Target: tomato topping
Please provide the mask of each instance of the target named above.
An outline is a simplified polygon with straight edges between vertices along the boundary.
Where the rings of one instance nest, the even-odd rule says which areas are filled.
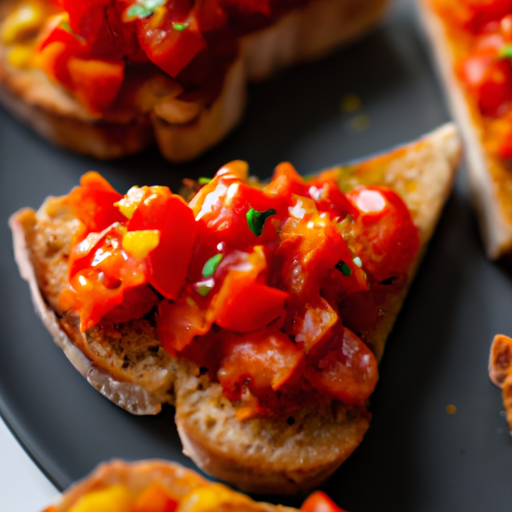
[[[161,341],[164,348],[172,355],[176,355],[187,347],[196,336],[203,336],[208,332],[211,327],[212,321],[208,318],[206,312],[190,297],[184,300],[174,302],[164,301],[160,302],[158,309],[157,322],[157,328],[158,336]]]
[[[73,239],[69,260],[69,288],[59,297],[62,310],[78,313],[83,331],[101,322],[122,323],[150,314],[155,319],[159,342],[172,356],[188,358],[213,380],[220,383],[227,398],[237,402],[236,414],[239,419],[285,414],[316,401],[336,400],[364,406],[378,379],[375,357],[364,341],[380,319],[380,309],[391,293],[399,294],[407,284],[408,273],[419,246],[419,236],[406,206],[396,193],[379,187],[358,188],[343,195],[331,171],[307,182],[287,163],[278,166],[270,183],[262,187],[248,178],[246,163],[235,161],[220,169],[212,180],[203,179],[201,188],[188,205],[166,187],[133,187],[123,197],[96,173],[88,173],[64,200],[82,225]]]
[[[216,324],[226,329],[239,332],[250,332],[264,327],[279,318],[286,316],[285,305],[288,298],[288,293],[258,282],[258,276],[266,269],[266,259],[261,246],[256,246],[251,254],[241,253],[236,253],[236,263],[231,265],[224,278],[220,290],[215,296],[212,302],[213,317]]]
[[[113,204],[120,200],[123,196],[117,192],[103,177],[96,172],[88,172],[80,179],[80,186],[73,189],[67,197],[65,201],[72,206],[74,214],[87,228],[86,233],[93,232],[101,232],[115,222],[122,222],[124,218]]]
[[[263,397],[270,392],[279,390],[285,383],[294,377],[298,377],[300,369],[304,363],[304,353],[282,332],[275,328],[260,330],[250,334],[238,335],[231,333],[225,335],[223,342],[223,354],[217,375],[226,396],[231,400],[237,401],[241,399],[244,386],[246,386],[255,397]]]
[[[305,376],[317,390],[325,392],[346,403],[353,404],[364,404],[374,389],[378,379],[377,363],[371,350],[362,342],[360,338],[347,328],[343,328],[338,331],[336,338],[331,342],[330,347],[326,355],[320,359],[316,365],[310,364],[306,367]]]
[[[206,42],[202,35],[194,12],[190,13],[186,16],[178,9],[174,9],[172,3],[163,16],[156,15],[138,20],[138,39],[142,49],[150,60],[172,77],[176,77],[192,60],[198,53],[206,47]]]
[[[451,43],[456,60],[455,65],[455,73],[468,95],[469,102],[473,104],[474,112],[484,117],[481,121],[485,147],[489,153],[503,159],[509,159],[512,155],[512,85],[512,0],[433,0],[436,9],[446,26],[446,33]]]
[[[301,512],[346,512],[337,506],[326,494],[321,491],[317,491],[310,495],[303,504],[300,508]]]
[[[363,268],[374,280],[379,282],[402,275],[407,272],[418,250],[420,241],[418,231],[412,222],[411,215],[401,198],[394,191],[369,187],[360,187],[347,193],[347,199],[359,210],[360,214],[354,221],[352,226],[347,227],[346,239],[352,252],[360,258]]]
[[[496,60],[495,55],[473,55],[462,63],[460,73],[462,79],[471,93],[475,98],[482,114],[489,116],[498,116],[508,102],[512,102],[512,67],[508,59]]]
[[[178,501],[172,497],[164,486],[158,482],[154,482],[145,489],[138,497],[131,512],[174,512],[178,507]]]
[[[154,229],[160,231],[160,243],[146,258],[149,273],[148,282],[167,299],[176,299],[185,282],[192,253],[197,234],[197,227],[192,212],[181,197],[172,194],[167,187],[151,187],[146,189],[143,198],[135,208],[132,216],[127,225],[129,231]]]
[[[78,99],[92,112],[101,112],[107,109],[115,100],[120,89],[124,78],[124,61],[117,62],[94,59],[84,59],[76,57],[71,57],[68,62],[68,69],[72,86]]]
[[[122,248],[123,229],[118,224],[114,224],[99,234],[91,233],[88,237],[74,247],[70,256],[70,288],[61,295],[60,301],[61,307],[65,310],[72,309],[79,313],[81,321],[81,330],[85,331],[97,323],[116,306],[120,305],[123,301],[125,291],[147,283],[147,265],[128,255]],[[149,303],[147,297],[143,293],[129,309],[133,312],[145,311],[145,306],[139,307],[139,299],[145,304]]]

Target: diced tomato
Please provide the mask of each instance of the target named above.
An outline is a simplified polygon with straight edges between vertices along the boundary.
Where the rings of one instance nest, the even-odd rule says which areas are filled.
[[[474,55],[465,60],[461,64],[459,74],[469,90],[474,96],[481,112],[487,116],[497,116],[512,100],[512,67],[508,59],[498,59],[493,55],[484,54],[482,55]]]
[[[220,169],[211,182],[204,186],[190,203],[196,219],[199,223],[203,241],[208,245],[214,246],[221,241],[229,247],[241,249],[255,245],[277,242],[279,238],[277,228],[288,210],[284,199],[275,197],[244,182],[244,173],[236,161]],[[264,212],[269,212],[260,229],[253,230],[250,226],[248,215],[257,216]]]
[[[306,304],[300,315],[296,315],[294,327],[295,341],[302,347],[306,354],[314,353],[318,353],[329,339],[333,327],[338,322],[339,318],[338,314],[325,299],[319,297],[314,304]]]
[[[435,0],[435,5],[441,15],[451,23],[461,27],[474,33],[479,32],[484,26],[490,22],[499,20],[512,11],[512,0]]]
[[[337,506],[326,494],[321,491],[317,491],[309,496],[303,504],[300,509],[301,512],[346,512]]]
[[[353,254],[361,260],[363,269],[372,276],[374,280],[380,282],[407,273],[419,249],[419,235],[418,230],[412,221],[411,214],[402,200],[395,192],[388,189],[373,187],[361,187],[348,192],[347,198],[360,212],[352,227],[352,233],[348,233],[345,237]]]
[[[134,504],[132,512],[174,512],[178,506],[178,502],[162,484],[158,482],[154,482],[141,493]]]
[[[352,292],[367,288],[363,272],[353,261],[353,256],[342,237],[333,224],[326,213],[319,214],[314,201],[303,197],[295,196],[295,204],[290,209],[290,216],[283,225],[280,236],[282,241],[275,253],[273,271],[275,285],[279,288],[289,290],[292,303],[298,305],[305,304],[309,299],[318,297],[323,281],[333,268],[340,272],[345,290]]]
[[[151,311],[161,301],[156,293],[152,291],[150,287],[146,285],[142,285],[134,288],[127,289],[123,294],[123,299],[121,303],[110,310],[102,319],[116,323],[123,323],[135,319],[140,318]]]
[[[75,310],[80,316],[80,327],[83,332],[95,325],[108,313],[123,303],[125,292],[146,283],[148,273],[146,263],[130,256],[122,249],[122,240],[123,234],[119,229],[118,225],[114,224],[111,228],[106,229],[98,238],[91,235],[73,248],[70,257],[70,274],[69,278],[70,288],[61,293],[60,304],[64,311]],[[124,310],[117,311],[123,318],[130,310],[134,315],[145,314],[147,306],[151,308],[154,304],[145,294],[141,294],[136,301],[131,298],[132,304],[127,303]]]
[[[163,301],[159,304],[158,313],[156,319],[158,336],[163,346],[170,354],[174,356],[185,349],[192,341],[194,337],[204,335],[211,329],[212,321],[207,318],[206,311],[202,309],[190,296],[187,299],[173,302]]]
[[[304,353],[284,334],[275,328],[260,330],[250,334],[238,335],[226,332],[223,337],[223,354],[219,370],[217,374],[226,396],[231,400],[240,400],[245,385],[254,396],[260,397],[277,390],[292,379],[299,376],[304,363]]]
[[[69,73],[68,64],[70,57],[70,53],[65,43],[58,41],[54,41],[43,48],[37,55],[35,60],[36,66],[42,70],[50,79],[61,84],[66,87],[70,88],[72,84],[72,81]]]
[[[114,101],[118,94],[124,79],[124,61],[108,61],[96,59],[87,59],[76,57],[71,57],[68,62],[68,68],[71,80],[71,86],[78,100],[90,111],[94,113],[100,113],[107,109]]]
[[[101,232],[115,222],[121,222],[125,220],[123,216],[113,204],[120,200],[123,196],[116,191],[98,172],[88,172],[82,176],[79,187],[74,188],[64,201],[71,205],[77,218],[83,222],[87,230],[84,235],[90,232]]]
[[[278,197],[284,198],[288,201],[291,201],[292,194],[309,197],[308,186],[290,163],[285,162],[278,165],[275,170],[271,180],[264,188],[264,190],[267,194]]]
[[[310,181],[309,196],[315,200],[319,211],[328,212],[333,218],[336,217],[343,219],[349,214],[355,216],[358,214],[357,210],[348,200],[343,192],[342,192],[333,179],[319,179],[317,178]]]
[[[216,324],[223,328],[238,332],[249,332],[261,329],[277,319],[286,315],[285,304],[288,298],[288,293],[258,282],[258,275],[266,269],[266,259],[261,246],[256,246],[251,254],[240,253],[240,260],[229,268],[224,278],[220,289],[213,299],[211,307],[214,320]]]
[[[160,241],[157,247],[149,253],[146,259],[149,271],[148,282],[167,299],[176,299],[185,283],[197,233],[197,226],[191,210],[180,196],[175,195],[166,187],[152,187],[147,189],[144,198],[135,209],[132,216],[127,225],[128,231],[145,230],[158,230],[160,234]]]
[[[363,343],[359,337],[347,328],[341,328],[338,332],[337,338],[332,341],[328,352],[316,365],[310,364],[306,367],[305,376],[316,389],[349,404],[364,404],[375,388],[378,378],[378,372],[377,363],[371,350]]]
[[[172,10],[168,10],[167,15],[163,18],[157,15],[137,20],[138,28],[138,39],[141,47],[151,61],[171,76],[176,77],[207,44],[199,29],[197,21],[193,12],[187,17],[180,16]]]

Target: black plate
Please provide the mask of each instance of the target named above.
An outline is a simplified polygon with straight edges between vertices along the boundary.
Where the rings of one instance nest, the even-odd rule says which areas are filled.
[[[0,110],[0,195],[1,231],[0,274],[3,303],[0,312],[0,408],[2,416],[31,456],[60,489],[89,472],[100,461],[114,457],[133,459],[163,457],[193,466],[182,454],[170,407],[157,417],[134,417],[105,400],[73,369],[34,314],[26,284],[20,280],[13,260],[7,216],[22,206],[38,207],[46,196],[66,193],[88,169],[98,169],[122,192],[134,184],[167,184],[176,190],[182,176],[211,175],[220,165],[237,157],[249,161],[253,173],[267,178],[278,161],[291,160],[303,174],[378,151],[425,133],[449,119],[417,27],[412,2],[402,1],[397,4],[383,26],[368,39],[325,60],[286,71],[271,81],[251,88],[250,103],[243,123],[226,141],[196,162],[179,166],[169,165],[154,150],[126,160],[102,163],[51,147]],[[371,401],[374,420],[365,441],[324,488],[339,505],[353,512],[401,511],[472,512],[509,510],[512,499],[512,445],[502,410],[499,391],[488,382],[487,361],[491,339],[496,332],[512,333],[512,281],[502,268],[486,261],[467,196],[464,177],[460,177],[389,342],[381,368],[381,380]],[[340,99],[347,93],[357,93],[363,102],[359,124],[340,109]],[[457,412],[450,415],[445,411],[448,404],[456,405]],[[365,131],[353,131],[365,121],[371,122]]]

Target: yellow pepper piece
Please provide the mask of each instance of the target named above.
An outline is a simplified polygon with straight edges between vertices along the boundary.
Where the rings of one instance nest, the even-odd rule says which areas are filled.
[[[83,496],[70,508],[69,512],[130,512],[133,506],[134,498],[128,489],[120,485],[117,485],[103,490],[92,492]]]
[[[18,8],[11,12],[4,21],[0,35],[0,39],[4,45],[9,45],[21,41],[26,38],[31,36],[42,27],[45,21],[45,11],[39,2],[27,2],[21,4]]]
[[[123,236],[122,243],[123,249],[130,255],[139,260],[142,260],[146,258],[150,251],[157,247],[159,243],[160,233],[158,230],[141,230],[128,232]]]
[[[10,65],[16,68],[22,69],[26,69],[30,66],[33,53],[33,49],[31,45],[15,45],[10,51],[8,55],[8,61]]]

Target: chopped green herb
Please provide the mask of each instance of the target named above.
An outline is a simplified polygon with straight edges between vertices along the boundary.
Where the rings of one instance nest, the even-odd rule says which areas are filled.
[[[146,9],[143,5],[139,4],[135,4],[128,8],[126,12],[126,16],[129,21],[139,18],[146,18],[153,14],[153,11]]]
[[[216,255],[207,260],[203,267],[202,272],[204,278],[208,278],[212,276],[213,276],[214,273],[223,257],[223,254],[220,253]]]
[[[154,14],[157,8],[163,6],[168,0],[142,0],[131,5],[126,11],[125,15],[128,21],[132,21],[138,18],[146,18]]]
[[[346,263],[341,260],[335,265],[335,268],[342,272],[345,276],[350,276],[352,272],[350,268]]]
[[[503,47],[502,47],[498,53],[498,56],[501,58],[508,59],[512,59],[512,44],[508,44]]]
[[[196,283],[195,287],[197,292],[202,296],[206,296],[211,290],[214,286],[215,282],[214,283],[214,279],[210,278],[210,279]]]
[[[173,22],[172,25],[174,30],[178,31],[182,31],[188,28],[188,22],[181,23],[175,22]]]
[[[211,182],[212,178],[205,177],[201,177],[197,179],[199,180],[198,181],[199,185],[204,185],[210,182]]]
[[[276,212],[273,208],[262,212],[260,212],[252,208],[250,208],[246,215],[248,225],[252,232],[258,237],[262,234],[265,222],[267,218],[271,216],[276,214]]]
[[[355,257],[354,259],[353,257],[353,261],[356,266],[360,268],[362,267],[362,259],[361,261],[360,257]]]

